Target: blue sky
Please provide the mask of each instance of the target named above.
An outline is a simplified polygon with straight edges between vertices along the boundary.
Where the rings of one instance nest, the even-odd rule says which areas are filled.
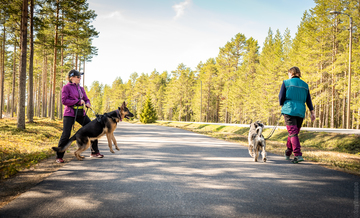
[[[198,64],[218,55],[219,47],[222,47],[238,33],[242,33],[248,38],[252,37],[257,40],[261,48],[270,28],[275,32],[278,28],[283,35],[286,28],[290,29],[292,37],[294,37],[304,12],[316,6],[312,0],[184,0],[88,0],[90,9],[94,10],[98,16],[92,24],[100,33],[98,38],[94,39],[93,45],[98,48],[98,55],[93,58],[91,62],[86,63],[85,71],[86,75],[85,85],[90,87],[94,80],[104,84],[111,85],[114,80],[120,76],[125,83],[133,72],[149,74],[155,69],[159,72],[176,70],[177,66],[182,63],[194,70]]]

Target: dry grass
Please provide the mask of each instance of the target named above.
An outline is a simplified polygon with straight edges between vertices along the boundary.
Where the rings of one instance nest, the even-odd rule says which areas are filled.
[[[34,123],[26,123],[26,129],[22,130],[18,129],[16,123],[16,118],[12,118],[10,119],[0,119],[0,179],[6,179],[23,169],[29,168],[42,160],[54,155],[54,151],[50,147],[57,146],[62,130],[62,120],[51,121],[49,118],[34,118]]]
[[[360,135],[354,135],[314,132],[302,131],[299,135],[302,147],[303,156],[307,161],[311,161],[322,165],[329,168],[351,173],[356,175],[360,175]],[[158,125],[170,126],[188,130],[213,137],[235,142],[239,143],[245,146],[248,144],[247,137],[249,128],[216,125],[172,122],[157,122]],[[267,151],[273,153],[280,155],[283,155],[286,148],[286,142],[288,134],[286,130],[276,130],[274,134],[267,142]],[[271,129],[266,129],[263,133],[265,137],[270,133]]]

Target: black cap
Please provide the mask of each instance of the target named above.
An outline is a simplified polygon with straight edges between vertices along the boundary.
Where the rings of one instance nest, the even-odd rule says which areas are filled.
[[[83,72],[80,72],[74,69],[73,69],[71,70],[70,70],[68,75],[70,76],[68,77],[79,76],[80,76],[84,74]]]

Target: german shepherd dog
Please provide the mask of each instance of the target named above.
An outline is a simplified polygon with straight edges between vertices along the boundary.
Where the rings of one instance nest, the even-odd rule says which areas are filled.
[[[253,157],[255,162],[259,161],[258,160],[259,155],[259,151],[262,150],[261,155],[262,153],[263,162],[266,162],[267,158],[266,157],[266,153],[265,149],[266,147],[266,143],[263,135],[262,134],[262,133],[264,126],[260,121],[256,121],[256,122],[250,124],[250,128],[248,138],[249,146],[248,148],[250,156]]]
[[[121,121],[125,118],[129,118],[134,116],[128,109],[126,106],[125,100],[120,108],[114,111],[101,115],[89,123],[79,129],[69,140],[66,146],[62,147],[52,147],[53,150],[59,152],[65,152],[72,142],[76,140],[78,146],[78,150],[74,154],[78,160],[82,160],[86,157],[80,155],[81,153],[89,148],[91,144],[91,141],[98,139],[106,134],[110,151],[110,152],[115,153],[112,147],[112,141],[114,144],[116,149],[120,150],[118,146],[115,138],[113,134],[114,130],[116,129],[117,123]]]

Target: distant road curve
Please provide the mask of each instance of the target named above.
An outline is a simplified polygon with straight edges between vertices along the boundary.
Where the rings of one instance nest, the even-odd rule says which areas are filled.
[[[360,135],[360,130],[356,129],[340,129],[322,128],[303,127],[302,126],[301,130],[311,131],[320,132],[326,132],[342,134],[355,134]],[[248,124],[238,124],[220,123],[215,123],[197,122],[193,122],[175,121],[165,121],[157,120],[160,122],[171,122],[186,123],[205,124],[215,125],[228,126],[246,127],[250,127],[250,125]],[[279,126],[276,128],[281,129],[286,129],[286,127],[284,126]],[[272,128],[275,126],[265,126],[265,128]]]

